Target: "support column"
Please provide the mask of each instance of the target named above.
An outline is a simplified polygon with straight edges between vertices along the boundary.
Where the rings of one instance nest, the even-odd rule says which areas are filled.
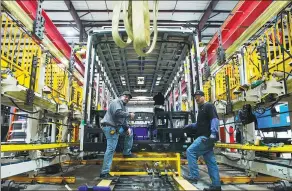
[[[105,98],[103,97],[105,97],[105,93],[106,89],[105,84],[106,83],[102,82],[102,88],[101,101],[100,100],[101,104],[101,110],[102,108],[102,111],[105,106],[104,102]]]
[[[33,118],[37,118],[37,119],[39,118],[39,114],[37,113],[35,114],[28,114],[28,117],[33,117],[31,118],[27,118],[27,127],[26,138],[25,142],[27,143],[31,143],[31,142],[36,140],[37,136],[38,125],[39,121],[35,119],[31,119]]]
[[[83,87],[84,87],[82,99],[82,115],[80,127],[80,151],[83,151],[83,143],[84,129],[87,123],[88,115],[87,117],[88,97],[89,89],[90,71],[91,61],[92,41],[92,37],[91,34],[88,38],[87,47],[86,58],[85,71],[84,78],[84,82]]]
[[[172,92],[173,108],[173,111],[176,111],[176,104],[175,91],[175,85],[173,85]]]
[[[55,143],[56,141],[56,123],[55,125],[56,120],[54,119],[52,119],[53,124],[52,122],[51,136],[51,143]]]
[[[100,97],[99,93],[100,87],[99,88],[100,79],[100,75],[98,71],[97,70],[96,79],[97,77],[96,82],[96,98],[95,103],[96,105],[95,106],[96,110],[100,110],[99,109],[98,105],[99,107],[99,101],[100,101],[99,97]]]
[[[178,100],[178,101],[180,105],[180,109],[178,110],[182,111],[182,84],[181,79],[178,84],[179,89]]]
[[[70,138],[72,138],[67,136],[70,134],[69,132],[73,130],[74,129],[69,129],[69,127],[65,125],[68,124],[68,118],[66,117],[62,120],[62,124],[65,124],[63,125],[62,126],[62,135],[61,142],[70,142]]]
[[[0,1],[0,18],[2,18],[2,7],[1,0]],[[1,30],[2,26],[2,19],[0,19],[0,29],[2,32],[2,28]],[[2,92],[2,88],[1,83],[0,84],[0,92]],[[2,35],[0,35],[0,42],[2,41]],[[1,49],[1,45],[3,44],[0,43],[0,52],[2,52]],[[1,122],[0,125],[0,135],[1,133],[1,128],[2,130],[1,126]],[[2,81],[1,76],[0,74],[0,82]],[[1,97],[3,96],[0,96],[0,104],[1,102]],[[1,63],[0,65],[0,72],[1,70]],[[1,103],[0,105],[0,112],[1,110]],[[1,155],[2,157],[2,152]]]

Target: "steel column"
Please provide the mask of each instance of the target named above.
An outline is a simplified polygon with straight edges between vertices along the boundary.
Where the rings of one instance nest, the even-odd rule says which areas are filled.
[[[78,29],[79,29],[80,35],[79,42],[82,42],[83,41],[83,37],[84,33],[86,36],[87,34],[82,24],[82,21],[81,21],[79,16],[72,3],[71,0],[64,0],[64,2],[66,5],[76,24]]]
[[[198,24],[198,30],[201,31],[204,27],[212,13],[219,1],[220,0],[214,0],[210,1],[210,2],[206,10],[205,10],[203,15]]]

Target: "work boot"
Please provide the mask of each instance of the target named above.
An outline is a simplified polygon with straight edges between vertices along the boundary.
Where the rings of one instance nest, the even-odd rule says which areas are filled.
[[[222,191],[221,188],[222,187],[217,187],[211,186],[208,188],[204,188],[204,190],[202,191]]]
[[[138,156],[134,154],[129,154],[131,155],[123,155],[124,158],[138,158]]]
[[[104,173],[106,174],[100,174],[100,178],[105,179],[111,179],[115,178],[108,173]]]
[[[193,178],[187,175],[182,175],[183,178],[188,181],[192,184],[197,184],[198,180],[195,178]]]

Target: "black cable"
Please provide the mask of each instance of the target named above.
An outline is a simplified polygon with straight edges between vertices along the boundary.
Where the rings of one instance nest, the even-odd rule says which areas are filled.
[[[34,112],[28,111],[21,108],[15,103],[13,99],[9,97],[10,101],[12,102],[14,106],[18,108],[20,110],[27,113],[31,114],[35,114],[39,112],[39,110]]]
[[[44,121],[47,122],[45,120],[40,118],[30,117],[25,115],[12,113],[10,112],[3,112],[7,114],[15,115],[28,118],[33,119],[40,121]],[[64,126],[69,126],[67,125],[55,122],[49,122],[47,123],[51,123]]]

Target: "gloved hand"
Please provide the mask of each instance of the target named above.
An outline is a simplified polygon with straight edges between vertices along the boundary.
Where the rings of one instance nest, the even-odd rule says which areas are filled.
[[[189,125],[186,125],[182,128],[184,129],[191,128],[191,124],[187,124]]]
[[[215,134],[211,134],[210,137],[209,137],[211,141],[215,142],[219,139],[217,139],[217,135]]]

